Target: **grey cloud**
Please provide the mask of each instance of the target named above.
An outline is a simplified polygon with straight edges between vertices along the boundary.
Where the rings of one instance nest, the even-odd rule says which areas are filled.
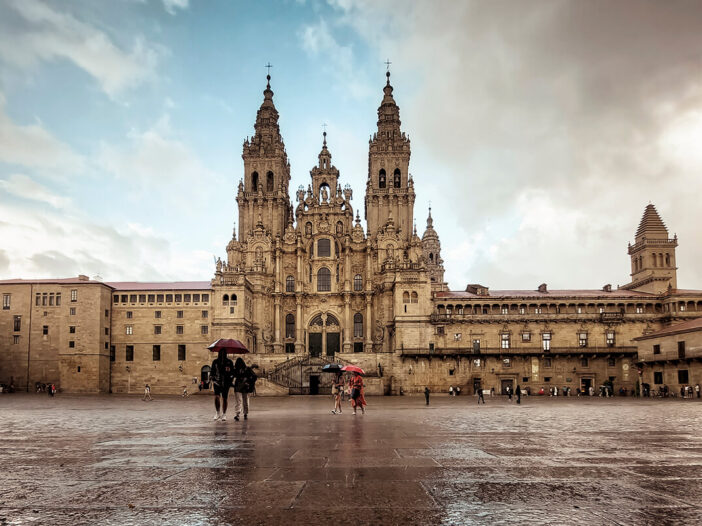
[[[2,250],[0,250],[0,274],[2,274],[6,273],[9,269],[10,260],[8,255],[7,255],[6,251]]]

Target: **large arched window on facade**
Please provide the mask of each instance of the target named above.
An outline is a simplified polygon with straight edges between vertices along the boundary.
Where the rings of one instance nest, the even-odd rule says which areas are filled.
[[[360,313],[356,313],[354,316],[354,338],[363,338],[363,315]]]
[[[286,292],[295,292],[295,278],[292,276],[287,276],[286,281]]]
[[[363,279],[361,275],[362,274],[356,274],[354,277],[354,291],[362,291],[363,289]]]
[[[258,172],[254,171],[252,174],[252,187],[251,191],[256,192],[258,191],[259,180],[259,176]]]
[[[321,267],[317,273],[317,290],[321,292],[326,291],[331,291],[331,273],[329,269],[325,267]]]
[[[295,338],[295,318],[293,314],[287,314],[285,322],[285,338]]]
[[[399,169],[400,168],[394,170],[393,184],[395,188],[400,188],[401,186],[401,173]]]
[[[318,240],[317,247],[317,257],[331,257],[331,246],[329,238],[323,238]]]
[[[386,188],[386,171],[382,168],[379,172],[379,188]]]
[[[224,294],[222,298],[222,304],[226,306],[229,302],[229,296],[228,294]]]
[[[417,292],[413,291],[411,294],[411,303],[418,303],[418,296]]]
[[[266,176],[266,191],[269,192],[273,192],[274,190],[274,176],[273,172],[269,171]]]

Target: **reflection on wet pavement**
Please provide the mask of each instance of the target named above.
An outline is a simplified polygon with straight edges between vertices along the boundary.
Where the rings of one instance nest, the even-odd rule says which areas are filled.
[[[702,404],[694,400],[576,399],[527,399],[521,407],[494,398],[479,408],[472,398],[434,398],[428,408],[420,397],[371,398],[367,415],[331,415],[331,401],[324,397],[254,398],[249,421],[213,422],[210,397],[162,398],[147,404],[136,398],[111,396],[46,398],[35,395],[0,395],[0,525],[39,524],[194,525],[306,523],[363,524],[673,524],[702,522]]]

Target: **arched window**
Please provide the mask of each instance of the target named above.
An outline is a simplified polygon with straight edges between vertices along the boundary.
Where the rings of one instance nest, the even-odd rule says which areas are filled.
[[[224,294],[222,300],[222,304],[226,306],[229,302],[229,296],[228,294]]]
[[[386,188],[386,171],[382,168],[379,172],[379,188]]]
[[[354,291],[362,291],[363,289],[363,279],[361,275],[357,273],[354,277]]]
[[[409,292],[405,291],[404,293],[403,291],[403,303],[410,303],[410,297]]]
[[[671,262],[670,255],[669,253],[666,253],[665,258],[665,264],[667,267],[671,266]]]
[[[417,292],[413,291],[411,294],[411,303],[418,303],[418,296]]]
[[[329,269],[325,267],[321,267],[317,273],[317,291],[331,291],[331,273]]]
[[[286,292],[295,292],[295,278],[292,276],[287,276],[286,281]]]
[[[429,257],[430,263],[433,263],[434,259],[433,253],[429,253]]]
[[[354,338],[363,338],[363,317],[361,313],[356,313],[354,316]]]
[[[285,322],[285,338],[295,338],[295,318],[293,314],[287,314]]]
[[[312,235],[312,224],[311,222],[307,222],[305,226],[305,234],[309,236],[310,235]]]
[[[232,294],[230,298],[230,305],[237,305],[237,298],[236,294]]]
[[[401,186],[401,173],[398,167],[394,172],[394,177],[393,179],[395,188],[400,188]]]
[[[252,187],[251,191],[253,192],[257,192],[258,190],[259,178],[259,174],[255,170],[252,174]]]
[[[338,221],[336,225],[336,234],[338,235],[342,235],[343,233],[343,223],[340,221]]]
[[[273,192],[274,190],[274,176],[273,172],[269,171],[268,173],[267,171],[266,182],[266,191],[269,192]]]
[[[317,245],[317,257],[331,257],[331,246],[329,238],[323,238],[318,240]]]

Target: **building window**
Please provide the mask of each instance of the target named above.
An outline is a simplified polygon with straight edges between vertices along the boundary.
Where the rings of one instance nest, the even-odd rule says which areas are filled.
[[[526,313],[526,311],[525,307],[519,307],[519,314],[522,315]]]
[[[382,168],[379,172],[379,188],[384,189],[382,188],[386,188],[386,171]]]
[[[105,318],[108,318],[109,316],[109,310],[107,309],[105,309],[104,314]]]
[[[331,291],[331,273],[329,269],[325,267],[321,267],[317,273],[317,290],[321,292],[324,291]]]
[[[410,297],[409,292],[405,291],[404,293],[403,291],[403,303],[407,304],[410,303]]]
[[[680,304],[679,307],[679,311],[681,312],[685,311],[685,306],[684,304]]]
[[[454,341],[461,341],[462,337],[462,333],[455,333],[454,336]]]
[[[35,306],[40,306],[41,302],[41,295],[40,293],[36,293],[35,296]]]
[[[203,325],[202,327],[201,325],[201,334],[203,335],[207,335],[208,333],[208,327],[207,325]]]
[[[182,294],[175,294],[174,296],[174,300],[177,304],[178,303],[182,302]]]
[[[76,327],[74,326],[69,326],[69,333],[71,334],[75,334],[76,332]]]
[[[690,381],[689,380],[688,370],[679,370],[677,371],[678,375],[678,384],[686,384]]]
[[[362,291],[363,289],[363,279],[361,275],[357,273],[354,277],[354,291]]]
[[[432,354],[435,350],[435,344],[433,343],[429,343],[429,350]]]
[[[105,350],[107,350],[109,345],[108,342],[104,342],[104,346]]]
[[[600,307],[599,306],[598,311],[600,314],[604,313],[604,307]]]
[[[164,295],[162,294],[158,294],[156,298],[156,301],[159,303],[163,303],[164,299]]]
[[[610,330],[606,331],[606,345],[610,347],[614,346],[615,344],[615,335],[614,331]]]
[[[69,348],[75,348],[75,341],[72,341],[72,340],[68,342],[69,344]]]
[[[206,310],[202,310],[201,313],[201,318],[206,319],[208,318],[208,311]]]
[[[288,353],[294,353],[295,351],[295,344],[292,342],[289,342],[285,343],[285,352]]]
[[[141,303],[145,303],[147,298],[146,294],[139,294],[139,302]]]
[[[360,313],[356,313],[354,316],[354,338],[363,338],[363,315]]]
[[[125,327],[126,331],[126,335],[132,335],[133,333],[133,329],[132,325],[128,325]]]
[[[396,189],[401,187],[401,173],[398,167],[394,172],[393,185]]]
[[[49,327],[47,326],[43,326],[42,333],[44,335],[48,335],[49,331]]]
[[[191,302],[191,294],[186,294],[188,293],[184,294],[184,302],[187,303]]]
[[[110,335],[109,334],[109,328],[105,327],[104,330],[105,337],[106,336]]]
[[[50,293],[49,296],[49,306],[54,306],[54,293]]]
[[[659,344],[655,344],[657,345],[653,345],[653,354],[660,354],[661,352],[661,348]]]
[[[317,248],[317,257],[330,257],[331,253],[330,240],[326,238],[318,239]]]
[[[474,353],[480,353],[480,347],[481,349],[480,342],[481,344],[480,339],[473,339],[473,349]]]
[[[127,345],[125,349],[125,361],[133,361],[134,357],[134,346],[130,345]]]
[[[544,377],[544,382],[548,383],[551,382],[551,377]]]
[[[155,311],[154,314],[155,314],[155,318],[161,318],[162,311]]]
[[[581,361],[581,366],[583,367],[587,367],[589,366],[589,362],[588,358],[582,358]]]
[[[176,334],[178,335],[182,335],[184,332],[184,326],[182,325],[177,325],[176,328]]]
[[[133,315],[133,312],[131,311],[126,311],[126,318],[128,319],[132,319]]]
[[[76,302],[77,300],[77,289],[72,289],[70,293],[71,301],[72,302]]]
[[[76,309],[75,307],[71,307],[69,310],[69,315],[76,315]]]
[[[551,347],[551,333],[543,333],[542,336],[542,349],[545,351],[550,351]]]
[[[205,303],[209,302],[209,294],[202,294],[201,299],[203,303]]]
[[[48,302],[48,294],[46,293],[42,293],[42,306],[47,306]]]
[[[522,341],[525,342],[530,342],[531,340],[531,336],[530,332],[523,332],[522,335]]]
[[[110,361],[113,362],[115,361],[116,357],[115,346],[113,345],[111,345],[109,349],[110,353]]]
[[[183,310],[179,310],[178,309],[176,318],[182,319],[184,316],[184,312]]]
[[[501,313],[502,315],[506,315],[510,312],[509,311],[508,307],[502,307],[501,309]]]
[[[643,308],[640,306],[636,306],[636,313],[638,314],[642,314],[643,312]]]
[[[581,332],[578,336],[579,347],[587,347],[588,341],[588,334],[585,332]]]
[[[295,292],[295,278],[292,276],[287,276],[286,281],[286,292]]]
[[[501,334],[501,348],[504,349],[509,349],[510,347],[510,334],[508,333],[505,333]]]
[[[542,307],[539,306],[534,308],[536,309],[534,310],[535,314],[542,314]]]
[[[656,371],[658,372],[654,372],[654,384],[659,385],[663,384],[663,372],[661,371]]]
[[[156,335],[160,335],[162,332],[162,326],[160,325],[155,325],[154,328],[154,334]]]
[[[610,367],[614,367],[616,364],[616,359],[612,357],[608,358],[608,366]]]
[[[153,345],[153,361],[160,361],[161,355],[161,346],[159,345]]]
[[[582,314],[582,307],[578,306],[576,309],[576,313],[578,314]]]
[[[444,335],[445,333],[445,327],[443,326],[438,326],[436,329],[436,334],[439,335]]]
[[[411,294],[411,303],[416,304],[418,303],[418,293],[413,291]],[[462,315],[462,312],[461,313]]]
[[[172,303],[173,301],[173,294],[166,294],[165,299],[166,302],[168,303]]]
[[[680,359],[684,359],[686,354],[685,341],[679,341],[678,344],[678,358]]]
[[[186,359],[186,345],[182,344],[178,344],[178,361],[185,361]]]
[[[9,310],[11,305],[11,295],[9,294],[3,294],[3,310]]]
[[[14,321],[14,332],[19,332],[21,329],[21,316],[14,316],[13,323]]]
[[[136,303],[137,301],[137,296],[136,294],[133,294],[129,295],[129,302],[132,303]]]
[[[295,338],[295,319],[294,315],[290,313],[286,315],[285,324],[285,338]]]

